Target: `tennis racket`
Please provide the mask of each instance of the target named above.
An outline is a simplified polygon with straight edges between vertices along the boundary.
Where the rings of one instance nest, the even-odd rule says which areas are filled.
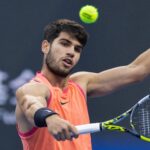
[[[104,130],[108,130],[115,131],[115,130],[126,133],[126,132],[131,134],[145,141],[150,142],[150,95],[147,95],[135,104],[134,106],[124,113],[110,120],[98,123],[94,123],[81,125],[76,126],[79,133],[79,134],[83,134],[96,132],[100,132]],[[128,117],[129,115],[129,125],[131,129],[129,129],[125,127],[117,125],[115,125],[123,120]]]

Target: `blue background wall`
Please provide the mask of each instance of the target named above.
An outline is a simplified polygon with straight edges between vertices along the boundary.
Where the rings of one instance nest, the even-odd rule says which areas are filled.
[[[41,57],[40,47],[43,27],[48,23],[59,18],[66,18],[75,20],[84,25],[90,34],[90,38],[81,58],[80,62],[77,66],[74,71],[78,71],[82,70],[98,72],[120,65],[125,65],[129,63],[137,56],[146,49],[150,47],[150,0],[95,0],[47,0],[43,1],[37,0],[28,1],[6,0],[1,0],[0,5],[0,54],[0,116],[0,150],[21,150],[22,148],[20,141],[16,132],[14,112],[15,106],[15,100],[14,93],[16,88],[24,82],[31,78],[35,72],[41,68],[42,56]],[[127,87],[107,96],[88,100],[88,106],[91,119],[91,122],[103,121],[112,118],[130,108],[137,100],[141,98],[149,92],[150,79],[148,77],[144,82]],[[97,133],[92,135],[93,143],[93,150],[109,150],[113,149],[120,150],[135,150],[149,150],[150,144],[139,140],[127,134],[104,132],[102,133]],[[80,8],[86,4],[90,4],[95,6],[99,9],[100,17],[96,23],[90,25],[84,24],[79,20],[78,13]]]

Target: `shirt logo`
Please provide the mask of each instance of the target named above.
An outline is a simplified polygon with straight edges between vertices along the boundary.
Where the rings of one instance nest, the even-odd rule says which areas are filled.
[[[60,101],[61,105],[64,105],[68,103],[69,102],[61,102]]]

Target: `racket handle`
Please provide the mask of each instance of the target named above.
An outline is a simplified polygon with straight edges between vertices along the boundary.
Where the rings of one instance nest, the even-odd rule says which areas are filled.
[[[75,127],[77,128],[79,134],[93,133],[96,132],[100,131],[100,123],[92,123],[90,124],[79,125]]]

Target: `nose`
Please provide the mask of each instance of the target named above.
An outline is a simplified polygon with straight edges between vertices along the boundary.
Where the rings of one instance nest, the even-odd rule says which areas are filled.
[[[67,55],[73,58],[75,54],[74,55],[75,49],[74,51],[74,46],[73,46],[69,48],[67,52]]]

